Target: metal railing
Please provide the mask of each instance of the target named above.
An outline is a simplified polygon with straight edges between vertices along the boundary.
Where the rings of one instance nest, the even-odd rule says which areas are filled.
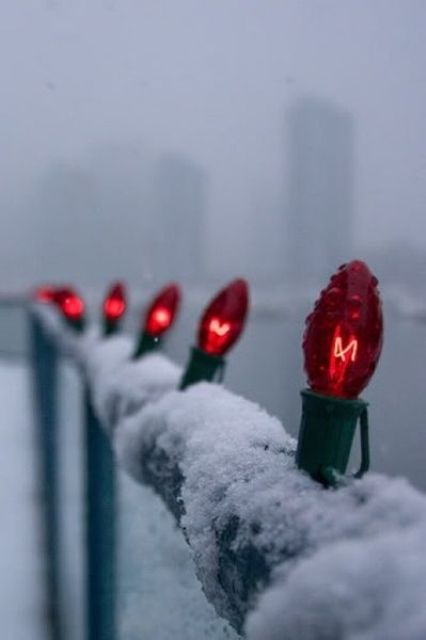
[[[115,603],[115,476],[113,456],[109,440],[100,425],[91,404],[87,386],[83,385],[83,413],[84,447],[83,466],[85,505],[85,561],[86,617],[85,624],[87,640],[114,640],[116,636]],[[29,313],[30,359],[32,370],[36,432],[38,445],[40,482],[43,510],[43,534],[46,565],[46,583],[49,627],[52,640],[62,640],[66,635],[60,601],[60,580],[59,509],[58,488],[59,480],[58,457],[58,363],[61,355],[55,342],[44,328],[37,315]]]
[[[256,599],[268,585],[272,571],[279,565],[291,567],[308,560],[318,549],[348,539],[357,550],[371,538],[376,540],[381,526],[385,535],[392,529],[401,533],[401,555],[388,551],[388,561],[395,575],[403,575],[405,570],[402,554],[405,534],[412,526],[423,527],[424,497],[409,487],[402,490],[398,482],[382,476],[344,487],[334,494],[323,490],[294,468],[294,440],[281,433],[282,425],[275,419],[263,415],[254,405],[219,389],[209,392],[209,402],[217,403],[218,421],[223,420],[222,403],[230,399],[233,408],[244,409],[259,430],[251,450],[250,480],[260,496],[253,495],[257,509],[244,511],[244,502],[223,510],[220,519],[214,511],[204,514],[217,556],[216,575],[205,577],[202,558],[200,575],[205,591],[219,613],[241,632]],[[116,505],[114,460],[106,431],[113,426],[101,424],[92,403],[86,369],[83,365],[84,446],[86,593],[87,602],[85,623],[87,640],[116,640],[116,611],[115,550]],[[48,561],[46,577],[48,587],[51,640],[65,640],[59,596],[60,586],[58,531],[58,488],[57,441],[58,429],[57,372],[60,348],[37,313],[30,313],[31,356],[44,503],[45,547]],[[191,456],[191,442],[186,442],[187,424],[173,433],[172,446],[158,434],[140,439],[136,462],[142,481],[155,489],[184,530],[186,538],[200,560],[203,550],[200,542],[182,518],[190,516],[193,507],[185,493],[185,484],[197,485],[189,460]],[[212,469],[212,485],[215,481],[220,489],[214,494],[212,505],[226,500],[228,490],[231,495],[236,483],[232,472],[226,477]],[[176,425],[169,425],[165,407],[157,406],[140,417],[142,434],[150,420],[167,428],[176,429]],[[215,427],[211,405],[199,420],[193,416],[189,430],[205,429],[206,449],[209,445],[209,429]],[[194,398],[198,408],[206,401],[200,390],[173,396],[175,407],[189,409]],[[341,581],[350,590],[353,568],[340,559]],[[263,495],[263,473],[268,464],[272,470],[268,484],[280,489],[278,500],[276,491]],[[384,590],[380,613],[385,618],[393,604]],[[360,599],[370,592],[359,583],[353,590]],[[232,441],[225,453],[239,457],[241,452]],[[273,517],[266,522],[260,517],[268,504]],[[283,586],[283,602],[291,587],[291,577]],[[246,434],[242,432],[236,442],[243,450]],[[330,606],[328,616],[340,615],[339,609]],[[246,479],[242,472],[238,481],[244,489]],[[353,533],[347,528],[346,519],[352,521]],[[327,589],[327,576],[323,576],[322,588]],[[195,450],[200,455],[200,437]],[[212,589],[212,579],[217,587],[217,594]]]

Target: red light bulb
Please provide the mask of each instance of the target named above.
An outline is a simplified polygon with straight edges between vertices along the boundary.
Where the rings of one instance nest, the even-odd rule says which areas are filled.
[[[108,292],[103,304],[103,312],[107,321],[112,322],[116,322],[121,319],[125,312],[127,307],[126,292],[125,286],[122,282],[118,282],[113,284]]]
[[[307,317],[303,343],[305,359],[305,369],[311,389],[316,392],[325,395],[346,398],[356,398],[366,386],[374,372],[381,352],[383,335],[383,319],[377,281],[364,262],[356,260],[342,266],[331,278],[327,288],[322,291],[312,313]]]
[[[147,312],[145,321],[144,332],[150,336],[155,338],[160,336],[168,330],[174,322],[179,308],[181,296],[180,288],[177,284],[173,283],[163,288],[156,296],[153,300]]]
[[[77,321],[83,318],[85,307],[83,300],[70,286],[65,288],[59,289],[56,292],[54,300],[64,315],[67,319]]]
[[[239,338],[244,327],[248,309],[249,302],[248,285],[244,279],[236,279],[218,293],[205,310],[201,319],[198,336],[198,347],[206,353],[219,356],[224,355]]]
[[[33,294],[34,299],[38,302],[45,303],[51,303],[55,301],[56,291],[54,287],[48,286],[41,286],[36,289]]]

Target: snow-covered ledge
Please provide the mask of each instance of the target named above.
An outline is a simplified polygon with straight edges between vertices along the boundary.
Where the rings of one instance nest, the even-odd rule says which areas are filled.
[[[426,635],[426,610],[423,603],[426,590],[426,497],[403,479],[393,479],[373,473],[336,491],[323,489],[294,466],[295,443],[280,422],[253,403],[227,391],[221,386],[202,383],[182,392],[175,391],[181,370],[162,355],[152,355],[135,362],[128,361],[133,343],[123,336],[104,340],[91,331],[78,338],[63,328],[52,310],[38,307],[36,313],[52,336],[79,363],[88,381],[95,410],[112,439],[118,460],[133,477],[152,486],[173,512],[192,550],[197,573],[206,595],[218,612],[251,640],[422,640]]]

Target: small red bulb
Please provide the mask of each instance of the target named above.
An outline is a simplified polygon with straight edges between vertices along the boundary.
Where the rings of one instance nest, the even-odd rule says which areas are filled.
[[[383,336],[383,317],[377,281],[364,262],[356,260],[342,266],[331,278],[327,288],[322,291],[312,313],[307,317],[303,343],[305,359],[305,370],[312,390],[325,395],[346,398],[356,398],[367,385],[376,368],[381,352]]]
[[[103,304],[103,312],[106,319],[111,322],[116,322],[121,319],[125,312],[127,307],[126,292],[125,285],[121,282],[116,282],[109,290]]]
[[[175,282],[163,288],[156,296],[153,300],[146,315],[144,330],[147,334],[154,338],[160,336],[170,328],[174,322],[180,305],[181,293],[179,286]]]
[[[81,320],[84,314],[85,308],[83,300],[70,286],[56,291],[54,300],[62,312],[65,317],[71,320]]]
[[[33,295],[34,299],[38,302],[45,303],[51,303],[55,301],[56,291],[54,287],[48,286],[40,286],[34,291]]]
[[[249,298],[248,285],[244,279],[236,279],[218,293],[205,310],[201,319],[198,336],[198,345],[201,350],[210,354],[220,356],[224,355],[239,338],[243,330],[248,312]]]

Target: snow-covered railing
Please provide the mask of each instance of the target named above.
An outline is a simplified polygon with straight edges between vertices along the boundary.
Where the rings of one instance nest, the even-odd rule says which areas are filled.
[[[52,309],[37,307],[33,311],[44,330],[62,351],[69,353],[80,367],[89,388],[93,410],[112,442],[118,462],[137,480],[153,487],[174,515],[193,553],[196,572],[206,595],[217,611],[250,640],[343,640],[419,640],[426,637],[424,595],[426,588],[426,497],[403,480],[372,474],[334,490],[325,490],[294,466],[295,443],[281,423],[255,404],[216,385],[201,383],[182,392],[176,390],[182,371],[163,355],[149,355],[137,361],[129,360],[134,344],[125,336],[103,339],[90,330],[79,337],[63,327]]]

